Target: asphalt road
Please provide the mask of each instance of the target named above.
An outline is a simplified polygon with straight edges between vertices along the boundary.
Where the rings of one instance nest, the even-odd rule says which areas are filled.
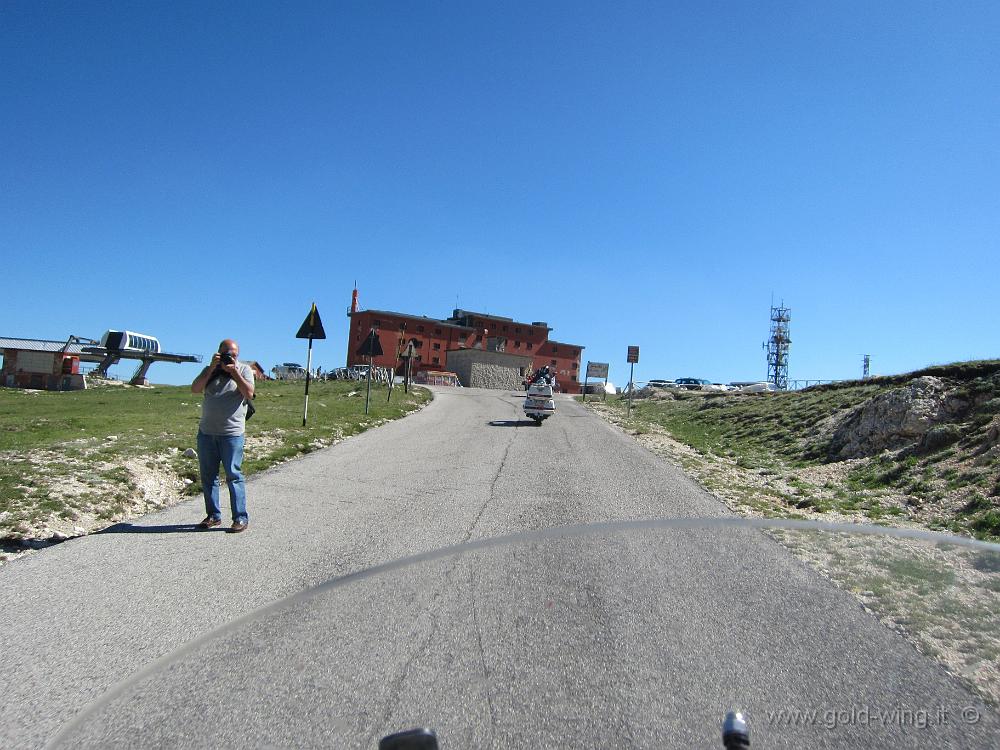
[[[482,548],[334,586],[312,587],[401,557],[517,532],[604,521],[727,516],[724,506],[673,467],[568,399],[559,399],[557,414],[539,428],[523,418],[517,393],[439,388],[434,402],[416,414],[258,476],[248,484],[250,529],[240,536],[191,528],[204,515],[198,500],[37,553],[0,568],[0,663],[4,676],[0,747],[39,747],[57,737],[69,746],[209,747],[374,747],[382,733],[417,725],[435,726],[445,747],[717,747],[720,716],[733,706],[749,713],[755,747],[991,747],[1000,733],[999,717],[929,660],[757,530],[735,528],[621,530]],[[817,719],[792,727],[767,712],[817,710]],[[277,608],[273,602],[312,589]]]

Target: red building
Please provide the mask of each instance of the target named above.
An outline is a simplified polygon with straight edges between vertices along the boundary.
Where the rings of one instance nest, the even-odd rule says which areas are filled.
[[[416,353],[412,371],[445,369],[448,350],[478,348],[531,357],[532,369],[548,366],[555,371],[562,390],[571,393],[580,392],[579,374],[583,346],[557,342],[549,339],[550,327],[544,322],[522,323],[509,318],[456,309],[449,319],[441,319],[377,310],[357,310],[355,302],[348,314],[351,319],[349,332],[347,366],[368,364],[368,357],[356,354],[374,327],[384,354],[373,358],[373,365],[392,368],[401,375],[406,364],[397,356],[404,346],[412,340]]]

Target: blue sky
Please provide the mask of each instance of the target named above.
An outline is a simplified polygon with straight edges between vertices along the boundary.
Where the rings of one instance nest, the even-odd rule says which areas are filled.
[[[1000,222],[1000,3],[756,2],[621,3],[339,2],[335,3],[19,2],[0,3],[0,235],[4,286],[1,335],[61,339],[122,327],[158,336],[167,350],[208,355],[223,336],[239,339],[244,356],[266,365],[305,360],[305,344],[293,336],[315,300],[330,338],[316,343],[313,363],[332,368],[345,362],[349,297],[356,279],[362,306],[447,318],[455,306],[552,325],[554,339],[586,346],[584,360],[611,362],[611,380],[627,381],[626,346],[642,347],[635,379],[695,376],[723,382],[763,378],[771,299],[791,307],[791,379],[836,379],[860,376],[862,354],[871,353],[873,373],[903,372],[939,362],[998,357],[996,287]],[[159,364],[149,372],[153,382],[189,383],[197,367]]]

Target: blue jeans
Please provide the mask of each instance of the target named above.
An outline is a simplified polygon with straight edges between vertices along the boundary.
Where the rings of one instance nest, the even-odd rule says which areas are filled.
[[[233,521],[248,522],[244,477],[241,471],[244,446],[244,435],[206,435],[199,430],[197,441],[201,480],[205,501],[207,515],[220,520],[222,516],[219,501],[219,466],[221,462],[225,470],[229,493]]]

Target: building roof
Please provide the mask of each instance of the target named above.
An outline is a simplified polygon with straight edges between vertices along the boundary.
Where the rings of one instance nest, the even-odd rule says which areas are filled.
[[[454,309],[452,317],[448,320],[455,320],[472,318],[474,317],[498,321],[505,323],[512,323],[516,325],[532,328],[538,328],[550,331],[553,329],[547,323],[538,321],[534,322],[530,322],[518,321],[509,317],[493,315],[486,313],[458,309]]]
[[[452,318],[446,320],[411,314],[382,310],[367,309],[348,313],[351,317],[361,314],[367,314],[389,316],[428,323],[433,325],[449,327],[471,332],[476,331],[476,327],[462,325],[455,322],[459,318],[477,317],[489,320],[494,320],[510,324],[549,331],[554,330],[546,323],[534,322],[530,323],[517,321],[512,318],[458,309],[454,310]],[[547,338],[547,343],[559,346],[575,347],[582,351],[585,347],[581,345],[558,342]],[[510,333],[503,333],[509,338]]]
[[[466,310],[455,308],[450,319],[459,319],[465,317],[480,317],[510,322],[515,322],[513,318]]]
[[[77,356],[85,354],[82,349],[83,344],[73,343],[66,347],[66,341],[57,341],[33,339],[6,337],[0,337],[0,351],[11,349],[29,351],[57,353],[66,349],[66,353]]]
[[[459,325],[453,322],[425,316],[389,311],[367,309],[369,310],[361,310],[351,313],[351,316],[368,313],[387,316],[391,316],[424,322],[440,326],[445,326],[464,330],[473,331],[471,327]]]
[[[59,341],[6,337],[0,337],[0,353],[5,353],[7,349],[26,351],[50,353],[58,353],[64,350],[66,354],[79,357],[81,361],[90,362],[101,362],[108,352],[102,347],[91,344],[71,343],[68,347],[65,341]],[[201,355],[178,354],[164,352],[154,353],[144,353],[140,356],[135,356],[134,352],[129,351],[117,352],[121,359],[147,359],[152,361],[185,362],[202,362]]]
[[[555,340],[548,339],[546,343],[553,345],[560,346],[564,346],[576,348],[581,350],[585,349],[585,346],[563,342],[553,341]]]

